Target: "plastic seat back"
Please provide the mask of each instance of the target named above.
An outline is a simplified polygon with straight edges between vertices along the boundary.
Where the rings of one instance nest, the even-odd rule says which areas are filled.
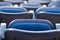
[[[38,39],[38,40],[48,40],[48,39],[51,39],[56,37],[56,34],[53,33],[57,33],[52,31],[48,31],[48,30],[52,30],[53,29],[53,26],[52,23],[49,21],[48,20],[43,20],[43,19],[36,19],[36,20],[29,19],[27,20],[27,19],[23,19],[22,21],[21,19],[17,19],[12,21],[9,25],[10,28],[8,28],[5,35],[6,35],[6,40],[37,40]],[[48,35],[47,37],[46,35]],[[11,35],[11,34],[13,34]],[[14,35],[12,36],[12,35]],[[53,35],[54,34],[54,35]],[[9,36],[9,37],[8,36]]]
[[[7,26],[12,20],[19,19],[32,19],[33,17],[33,13],[31,13],[27,12],[24,8],[4,8],[6,9],[2,8],[0,13],[2,22],[5,23],[7,23]]]
[[[47,19],[49,20],[53,23],[54,27],[56,23],[60,23],[59,19],[60,21],[60,8],[54,8],[48,7],[50,8],[42,8],[37,10],[36,13],[36,18],[39,19]]]

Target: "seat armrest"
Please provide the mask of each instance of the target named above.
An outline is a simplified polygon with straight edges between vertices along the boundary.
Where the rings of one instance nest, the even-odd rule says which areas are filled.
[[[6,23],[1,23],[0,26],[0,38],[4,38],[4,34],[6,29]]]

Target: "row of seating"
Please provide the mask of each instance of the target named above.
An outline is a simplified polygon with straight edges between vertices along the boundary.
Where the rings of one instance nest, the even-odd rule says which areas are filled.
[[[33,17],[33,13],[27,12],[28,11],[24,8],[13,8],[9,7],[11,8],[4,8],[0,9],[0,15],[1,23],[7,23],[7,26],[12,20],[17,19],[32,19]]]
[[[20,4],[19,4],[21,6],[18,6],[18,4],[17,5],[17,7],[24,7],[25,8],[29,11],[30,10],[32,10],[37,11],[35,10],[42,7],[42,5],[38,3],[22,3]],[[0,2],[0,8],[3,7],[11,7],[12,6],[13,7],[12,3],[8,2]],[[60,7],[59,4],[60,6],[60,3],[58,2],[54,3],[51,3],[47,6],[49,7]],[[47,7],[46,4],[45,7]]]
[[[47,8],[38,8],[37,6],[39,6],[40,4],[39,5],[35,5],[35,4],[30,5],[28,4],[28,8],[31,8],[31,10],[35,10],[35,12],[34,13],[29,12],[25,9],[25,7],[22,6],[22,5],[25,5],[25,4],[20,5],[22,6],[22,8],[14,8],[14,7],[4,7],[0,9],[0,20],[1,20],[1,24],[3,22],[3,23],[7,23],[8,26],[7,26],[8,27],[7,30],[5,31],[5,40],[37,40],[38,39],[38,40],[52,40],[53,39],[56,40],[56,39],[54,39],[54,38],[56,38],[56,35],[58,37],[60,35],[60,30],[59,29],[56,29],[55,23],[60,23],[59,19],[60,20],[60,8],[59,7],[53,7],[51,8],[51,7],[47,7]],[[35,7],[37,7],[37,10],[35,10]],[[33,5],[33,7],[29,7]],[[32,18],[35,17],[35,19]],[[36,6],[34,7],[34,6]],[[48,19],[46,20],[46,19]],[[27,6],[26,7],[27,7]],[[33,9],[34,8],[34,9]],[[30,10],[30,9],[29,9]],[[13,21],[12,21],[13,20]],[[48,21],[49,20],[49,21]],[[11,21],[12,21],[12,22]],[[11,23],[10,22],[11,22]],[[47,36],[46,36],[47,35]]]
[[[29,2],[26,2],[22,0],[16,0],[16,2],[15,3],[12,1],[12,2],[10,2],[11,0],[9,1],[9,0],[6,1],[4,2],[0,2],[0,6],[9,6],[9,5],[16,4],[17,3],[18,5],[23,4],[23,6],[26,6],[26,3],[28,5]],[[48,4],[48,7],[59,7],[60,4],[60,2],[55,2],[56,3],[52,2]],[[40,3],[37,3],[38,6],[40,4],[41,5]],[[30,4],[29,5],[30,6]],[[17,1],[18,1],[18,2]],[[24,2],[25,2],[25,3]],[[24,4],[23,4],[24,3]],[[44,4],[43,4],[44,5]]]
[[[22,7],[31,8],[38,8],[42,6],[41,4],[37,3],[23,3],[19,4],[21,6],[22,4]],[[0,6],[12,6],[14,5],[10,2],[0,2]],[[60,2],[55,2],[57,3],[51,3],[47,6],[50,7],[60,7],[59,4],[60,6]],[[45,6],[47,7],[46,4]],[[17,5],[18,7],[18,4]]]
[[[50,22],[44,20],[44,21],[41,21],[40,19],[42,18],[38,18],[40,20],[38,21],[35,19],[35,21],[34,20],[31,21],[31,20],[26,20],[26,23],[24,19],[22,20],[21,19],[15,20],[11,22],[10,25],[8,27],[13,29],[8,29],[5,35],[6,35],[5,37],[6,37],[6,40],[9,40],[10,39],[10,40],[13,40],[14,39],[15,40],[16,39],[17,40],[18,39],[18,40],[30,40],[31,39],[32,40],[35,39],[35,38],[32,37],[32,38],[31,38],[31,36],[27,36],[26,39],[24,37],[26,34],[23,33],[29,32],[27,34],[30,34],[30,32],[32,33],[34,31],[35,33],[36,31],[40,31],[41,32],[41,31],[44,31],[44,30],[47,31],[47,30],[51,30],[56,28],[54,28],[55,26],[53,26],[53,24],[51,24]],[[54,13],[54,12],[56,12],[56,13],[60,11],[58,10],[59,8],[57,9],[58,11],[56,12],[56,11],[54,11],[54,10],[57,10],[55,8],[52,11],[49,11],[49,10],[42,10],[40,9],[40,10],[38,10],[38,12],[36,14],[38,13],[38,14],[42,14],[43,16],[44,14],[49,14],[49,12],[54,13],[53,15],[55,15],[56,17],[58,16],[56,16],[57,14]],[[57,30],[54,31],[54,30],[53,31],[52,33],[54,33],[56,35],[55,32],[57,33],[58,32],[60,33],[59,30],[57,31]],[[40,38],[40,36],[37,36],[38,38],[36,38],[37,39],[39,40],[43,38]],[[20,33],[22,32],[24,36],[22,36],[22,33],[20,38]],[[43,17],[43,19],[47,19],[45,17],[42,16]],[[48,34],[51,33],[51,31],[48,31],[49,33]],[[13,36],[9,34],[14,34]],[[51,35],[53,35],[51,34],[48,39],[50,38]],[[57,36],[60,35],[59,33]],[[7,20],[7,23],[9,20]],[[25,31],[25,30],[28,30],[28,31]],[[56,38],[56,36],[53,37]],[[12,36],[13,38],[10,37]],[[3,18],[4,20],[6,20]],[[42,28],[40,28],[42,26]],[[18,34],[16,32],[18,32]],[[15,33],[17,34],[15,35]],[[19,35],[18,37],[17,35]],[[43,40],[45,40],[44,38]],[[39,33],[36,33],[39,34]],[[32,35],[35,36],[35,35]],[[53,36],[51,37],[52,38]],[[45,12],[47,12],[45,13]],[[22,23],[22,22],[24,22]],[[33,22],[31,23],[31,22]],[[39,23],[39,22],[41,22]],[[37,23],[35,24],[35,23]],[[46,27],[48,27],[46,28]],[[40,30],[40,29],[42,29]],[[36,34],[34,33],[34,34]],[[46,34],[44,33],[44,34]],[[48,8],[49,9],[49,8]],[[51,9],[52,9],[52,8]],[[14,12],[15,13],[15,12]],[[52,14],[51,14],[52,15]],[[37,15],[36,15],[37,16]],[[47,17],[47,16],[46,16]],[[51,17],[51,16],[50,16]],[[6,17],[7,18],[7,17]],[[37,21],[37,22],[36,22]],[[38,22],[38,23],[37,22]],[[30,26],[31,26],[31,27]],[[52,27],[52,28],[51,28]],[[38,28],[39,28],[39,29]],[[21,30],[20,30],[21,29]],[[34,30],[35,30],[35,31]],[[30,32],[29,31],[30,31]],[[32,31],[32,32],[31,32]],[[44,36],[43,36],[44,37]],[[45,36],[46,37],[46,36]],[[22,37],[22,38],[21,38]],[[28,38],[28,39],[27,39]],[[30,38],[30,39],[29,39]],[[33,39],[32,39],[33,38]],[[47,39],[46,40],[47,40]]]
[[[36,13],[36,18],[39,19],[46,19],[50,20],[53,24],[60,23],[60,8],[40,8],[42,9],[38,9]]]
[[[7,8],[1,8],[0,11],[0,16],[1,22],[0,23],[4,22],[5,23],[9,24],[12,20],[17,19],[33,19],[33,15],[35,18],[36,19],[47,19],[51,21],[54,25],[55,27],[55,23],[60,23],[59,19],[60,21],[60,9],[58,8],[49,8],[51,7],[47,8],[42,8],[38,9],[35,13],[28,12],[25,8],[17,8],[9,7]]]

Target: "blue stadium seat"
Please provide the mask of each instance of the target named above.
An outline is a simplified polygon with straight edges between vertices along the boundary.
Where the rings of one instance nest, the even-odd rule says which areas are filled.
[[[13,5],[9,2],[0,2],[0,9],[6,7],[11,7]],[[2,20],[1,19],[1,15],[0,18],[0,24]]]
[[[17,19],[32,19],[33,17],[33,13],[31,13],[27,12],[25,8],[2,8],[1,10],[0,8],[0,13],[1,19],[2,21],[0,22],[7,23],[7,26],[12,20]]]
[[[54,8],[49,7],[45,8],[40,8],[36,10],[36,13],[42,12],[46,12],[49,14],[54,14],[59,15],[60,13],[60,8]],[[48,13],[48,12],[49,12],[50,13]]]
[[[54,2],[56,3],[51,3],[47,6],[50,7],[60,7],[60,2]]]
[[[41,40],[45,40],[55,38],[58,34],[55,33],[59,33],[60,33],[60,31],[56,31],[56,29],[54,32],[53,27],[53,26],[51,22],[47,20],[39,19],[34,20],[30,19],[26,20],[28,19],[15,19],[17,20],[13,20],[9,25],[10,29],[9,27],[5,33],[7,34],[5,34],[6,40],[38,40],[36,39]],[[59,34],[59,35],[60,35],[60,34]]]
[[[9,2],[0,2],[0,6],[11,6],[13,5]]]
[[[17,13],[26,12],[28,11],[24,8],[16,8],[12,7],[8,7],[6,8],[2,8],[1,7],[0,12],[12,13]]]
[[[25,31],[27,30],[22,30],[10,28],[11,29],[7,29],[7,31],[5,33],[5,40],[57,40],[59,37],[60,33],[60,29],[55,30],[57,29],[53,30],[40,31],[27,31],[29,30]]]
[[[53,29],[53,26],[50,21],[46,20],[42,20],[41,18],[41,20],[37,20],[27,19],[17,19],[11,22],[13,23],[10,23],[9,28],[13,28],[25,30],[35,31],[39,31],[37,30],[41,31]],[[43,28],[43,29],[42,30],[42,28]]]
[[[53,8],[49,7],[51,8],[42,8],[37,10],[36,13],[36,18],[39,19],[47,19],[50,20],[55,26],[55,23],[60,23],[60,8]]]
[[[37,8],[38,9],[41,5],[37,3],[30,3],[24,4],[24,3],[19,6],[21,6],[25,8],[29,11],[30,10],[34,10],[35,12]]]
[[[19,5],[25,1],[23,0],[5,0],[5,2],[11,2],[13,5],[18,4]]]
[[[12,7],[12,4],[9,2],[0,2],[0,9],[6,7],[4,8],[8,7]]]

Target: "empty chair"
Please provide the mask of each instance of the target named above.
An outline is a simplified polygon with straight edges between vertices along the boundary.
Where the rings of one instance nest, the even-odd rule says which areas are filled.
[[[19,19],[15,19],[17,20],[13,20],[9,25],[10,28],[8,28],[5,35],[6,39],[7,40],[38,40],[36,39],[41,40],[46,40],[52,38],[54,38],[59,34],[60,34],[60,32],[59,31],[55,32],[57,31],[51,31],[54,29],[52,23],[50,21],[41,19],[31,20],[33,19],[21,19],[23,20]],[[59,33],[57,34],[55,33]],[[50,30],[50,31],[49,32],[49,30]]]
[[[13,5],[9,2],[0,2],[0,9],[6,7],[11,7]],[[1,22],[1,16],[0,18],[0,24]]]
[[[9,2],[0,2],[0,6],[10,6],[13,5]]]
[[[26,12],[28,11],[24,8],[21,8],[17,7],[19,8],[13,7],[4,7],[6,8],[1,8],[0,10],[1,14],[2,12],[9,13],[17,13]]]
[[[47,6],[50,7],[60,7],[60,2],[54,2],[56,3],[51,3]]]
[[[19,5],[25,1],[22,0],[5,0],[3,1],[10,2],[14,5],[17,4]]]
[[[7,2],[18,3],[23,2],[23,0],[3,0]]]
[[[0,2],[0,8],[7,7],[11,7],[13,5],[9,2]]]
[[[52,1],[50,0],[30,0],[27,2],[32,3],[40,3],[42,5],[47,5]]]
[[[38,9],[36,12],[36,18],[39,19],[47,19],[49,20],[53,23],[54,27],[56,23],[60,23],[60,8],[40,8],[42,9]]]
[[[35,30],[36,31],[40,30],[40,28],[44,28],[44,29],[41,29],[42,31],[46,29],[46,30],[49,30],[49,29],[54,29],[52,23],[49,21],[48,20],[43,20],[41,19],[41,20],[38,20],[38,19],[37,20],[34,20],[34,19],[17,19],[12,21],[11,23],[9,24],[9,28],[23,29],[23,30],[33,30],[34,31]],[[44,25],[43,27],[42,25]],[[40,27],[41,25],[42,27]],[[17,26],[17,25],[19,25]],[[35,25],[35,26],[34,25]],[[21,27],[20,26],[21,26]],[[39,27],[39,28],[38,27]]]
[[[11,29],[7,29],[7,31],[5,33],[5,40],[38,40],[36,39],[41,40],[57,40],[60,34],[60,29],[51,30],[41,31],[35,31],[23,30],[15,29],[9,28]]]
[[[37,3],[29,3],[25,4],[22,4],[19,6],[27,9],[27,11],[32,10],[36,11],[36,8],[37,10],[40,6],[41,8],[41,5]]]
[[[7,26],[12,20],[17,19],[32,19],[33,17],[33,13],[30,13],[25,10],[27,9],[21,8],[2,8],[0,11],[1,20],[3,20],[0,22],[7,23]]]

